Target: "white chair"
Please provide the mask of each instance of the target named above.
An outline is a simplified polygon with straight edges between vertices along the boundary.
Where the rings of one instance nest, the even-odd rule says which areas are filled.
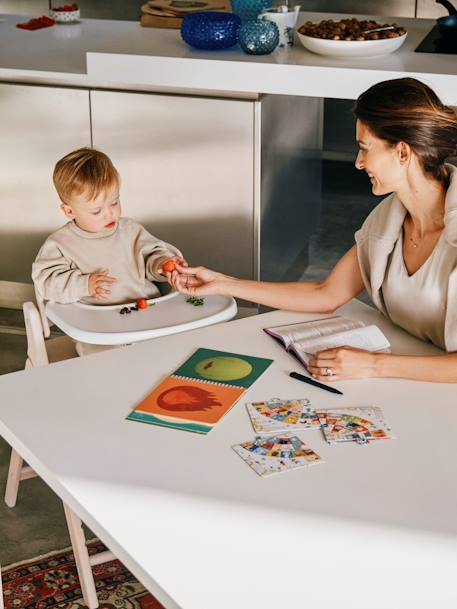
[[[45,340],[45,335],[49,336],[49,328],[45,327],[39,312],[35,304],[31,302],[25,302],[23,307],[27,341],[27,359],[25,365],[26,369],[34,367],[43,366],[56,362],[77,357],[74,343],[69,337],[65,336]],[[114,559],[116,557],[109,551],[102,552],[89,557],[81,521],[78,517],[67,505],[63,504],[72,546],[84,600],[89,609],[96,609],[99,605],[91,567]],[[37,476],[31,467],[23,464],[23,458],[12,448],[5,494],[5,503],[12,509],[16,504],[20,481]],[[0,597],[0,609],[3,601]]]

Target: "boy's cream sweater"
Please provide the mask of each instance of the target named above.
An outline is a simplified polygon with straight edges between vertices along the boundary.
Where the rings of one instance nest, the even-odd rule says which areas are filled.
[[[38,298],[64,303],[80,301],[93,304],[118,304],[134,301],[139,298],[151,298],[160,294],[154,281],[163,282],[167,279],[158,273],[165,260],[182,254],[177,248],[154,237],[139,224],[128,218],[121,218],[113,231],[108,233],[90,233],[80,229],[72,220],[49,236],[41,248],[32,267],[32,276]],[[88,284],[89,274],[108,268],[108,274],[117,279],[107,300],[101,301],[89,296]]]

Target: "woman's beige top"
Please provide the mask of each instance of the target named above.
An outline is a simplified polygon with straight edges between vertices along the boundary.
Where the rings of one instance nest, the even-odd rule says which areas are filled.
[[[445,350],[444,332],[448,283],[450,273],[457,266],[457,248],[449,245],[442,234],[431,254],[421,267],[413,274],[409,275],[404,261],[403,250],[403,231],[401,231],[387,266],[385,277],[382,287],[382,293],[387,313],[392,322],[400,326],[417,337],[431,342]]]
[[[368,217],[362,227],[355,235],[360,268],[366,289],[374,303],[389,319],[414,335],[430,341],[449,352],[457,350],[457,168],[449,165],[451,180],[446,196],[444,221],[445,227],[432,253],[416,273],[409,276],[403,259],[403,225],[407,210],[395,194],[390,195],[379,204]]]

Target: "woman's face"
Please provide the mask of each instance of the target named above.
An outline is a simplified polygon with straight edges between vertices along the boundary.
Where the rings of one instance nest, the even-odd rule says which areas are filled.
[[[392,146],[387,142],[374,135],[367,126],[359,120],[357,120],[356,127],[356,138],[359,145],[359,152],[356,159],[355,165],[357,169],[366,171],[371,181],[373,194],[378,195],[383,195],[399,191],[405,179],[405,168],[401,160],[401,145]]]

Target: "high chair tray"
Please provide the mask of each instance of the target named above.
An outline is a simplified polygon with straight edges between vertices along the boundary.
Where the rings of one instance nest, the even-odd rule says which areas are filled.
[[[195,306],[187,302],[187,297],[174,291],[173,293],[151,300],[148,309],[135,311],[128,314],[120,314],[120,310],[127,305],[94,306],[79,303],[63,304],[48,302],[46,306],[46,316],[66,334],[74,339],[85,343],[103,345],[118,345],[137,342],[162,336],[186,331],[230,320],[237,314],[237,306],[234,298],[222,296],[206,296],[202,306]]]

